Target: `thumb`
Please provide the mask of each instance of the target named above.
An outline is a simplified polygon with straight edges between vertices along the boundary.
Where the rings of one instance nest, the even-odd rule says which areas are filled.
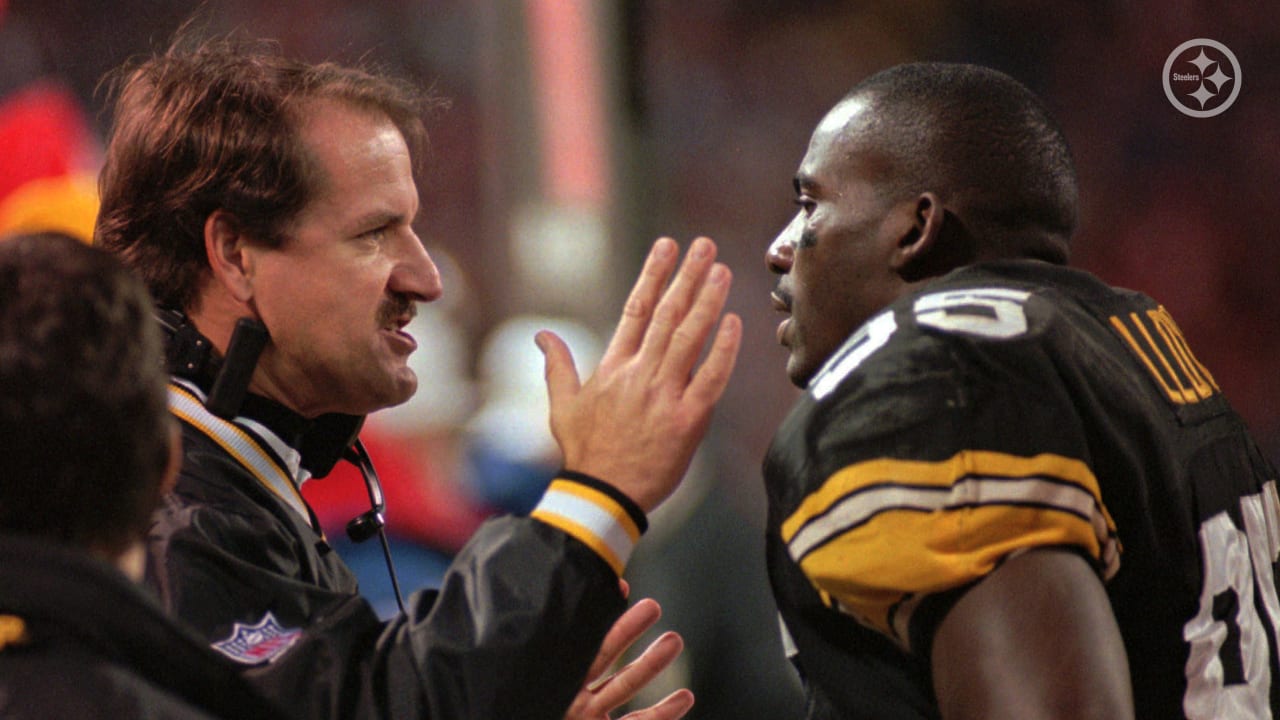
[[[544,330],[535,335],[535,343],[544,356],[544,374],[548,395],[549,405],[552,417],[558,416],[557,409],[577,394],[580,388],[580,382],[570,349],[564,341],[552,332]]]

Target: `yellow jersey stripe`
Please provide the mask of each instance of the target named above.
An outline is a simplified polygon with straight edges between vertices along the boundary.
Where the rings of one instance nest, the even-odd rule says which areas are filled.
[[[1079,547],[1098,562],[1106,579],[1119,570],[1120,549],[1114,522],[1102,502],[1097,480],[1088,466],[1079,460],[1048,453],[1027,457],[989,451],[963,451],[947,459],[935,462],[881,458],[851,465],[834,474],[781,525],[789,553],[824,598],[834,607],[904,643],[889,621],[893,613],[915,605],[904,601],[961,586],[985,576],[1007,555],[1024,549],[1054,545]],[[894,617],[893,626],[905,627],[905,618]]]
[[[884,513],[869,522],[830,541],[804,558],[800,564],[811,583],[839,609],[903,644],[907,641],[904,632],[910,621],[899,603],[961,586],[986,576],[1007,556],[1020,550],[1051,546],[1080,547],[1096,558],[1104,554],[1092,525],[1081,517],[1055,509],[1014,505],[989,505],[936,512],[900,511]]]
[[[883,485],[953,488],[960,479],[972,476],[995,478],[1041,477],[1058,479],[1081,486],[1101,504],[1100,490],[1091,470],[1082,461],[1053,454],[1042,454],[1026,457],[990,451],[965,450],[941,461],[926,461],[879,458],[845,467],[826,480],[819,489],[805,498],[797,509],[781,526],[783,540],[789,543],[805,524],[829,511],[833,505],[862,490]]]

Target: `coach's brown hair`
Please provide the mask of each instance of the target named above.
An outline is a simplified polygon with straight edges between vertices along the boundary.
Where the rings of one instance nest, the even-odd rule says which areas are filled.
[[[299,137],[302,114],[316,108],[309,100],[334,100],[386,115],[402,133],[415,163],[420,163],[427,141],[421,113],[436,101],[409,84],[368,69],[329,63],[311,64],[284,57],[274,43],[238,37],[193,41],[181,37],[167,51],[124,65],[106,78],[114,104],[114,120],[99,181],[101,203],[94,243],[123,257],[142,277],[159,306],[191,311],[209,271],[203,240],[204,221],[216,210],[228,211],[253,240],[273,246],[283,241],[283,228],[313,197],[320,182]]]

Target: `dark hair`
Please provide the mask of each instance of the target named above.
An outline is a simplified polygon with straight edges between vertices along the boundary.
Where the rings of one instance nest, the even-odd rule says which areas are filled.
[[[1076,227],[1078,196],[1075,170],[1064,134],[1039,99],[1027,88],[1004,73],[977,65],[942,63],[914,63],[893,67],[871,76],[853,88],[845,98],[865,97],[873,110],[865,137],[888,156],[896,179],[884,190],[900,196],[936,191],[948,206],[958,208],[970,232],[989,246],[1009,255],[1030,255],[1057,262],[1066,262],[1067,244]]]
[[[272,246],[280,244],[284,227],[313,198],[322,182],[300,139],[300,126],[308,101],[328,99],[386,115],[402,133],[414,160],[420,162],[427,141],[421,113],[435,102],[409,84],[368,70],[329,63],[311,64],[283,57],[273,43],[236,37],[196,41],[181,36],[166,52],[124,65],[106,78],[114,100],[114,122],[99,183],[101,206],[95,231],[95,243],[122,256],[139,272],[159,305],[189,311],[209,273],[203,238],[204,221],[217,209],[228,211],[253,240]]]
[[[17,235],[0,243],[0,451],[5,459],[4,479],[0,483],[0,532],[32,535],[118,554],[142,535],[159,500],[169,453],[170,428],[161,340],[150,297],[140,281],[114,257],[62,234]]]

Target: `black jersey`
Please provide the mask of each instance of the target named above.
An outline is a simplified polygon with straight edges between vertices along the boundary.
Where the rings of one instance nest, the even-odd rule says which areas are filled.
[[[953,601],[1014,551],[1049,546],[1073,548],[1091,561],[1104,581],[1127,649],[1138,718],[1268,718],[1280,711],[1277,628],[1280,612],[1274,568],[1280,546],[1280,506],[1272,470],[1166,310],[1142,294],[1108,287],[1087,273],[1035,261],[1005,261],[959,269],[871,318],[821,368],[776,435],[764,465],[770,505],[768,538],[771,582],[810,694],[810,718],[937,718],[927,659],[933,631]]]

